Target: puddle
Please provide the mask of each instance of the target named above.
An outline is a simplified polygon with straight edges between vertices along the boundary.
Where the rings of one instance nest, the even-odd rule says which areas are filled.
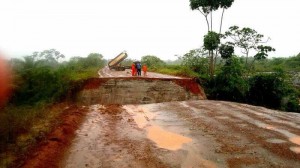
[[[132,117],[139,128],[146,128],[144,127],[148,126],[150,120],[153,120],[155,117],[157,115],[148,111],[150,110],[145,107],[141,108],[140,107],[136,108],[137,107],[130,105],[126,105],[128,106],[123,106],[124,110],[125,108],[127,112],[132,115]],[[135,110],[132,110],[133,109]]]
[[[290,147],[290,150],[298,154],[300,154],[300,147]]]
[[[279,139],[268,139],[267,142],[278,144],[283,143],[287,142],[286,141]]]
[[[142,114],[138,114],[135,116],[133,116],[133,118],[139,128],[143,128],[148,125],[147,117],[146,117]]]
[[[156,143],[158,147],[167,149],[172,150],[177,150],[181,148],[184,143],[187,143],[192,141],[193,140],[187,137],[163,130],[163,129],[157,126],[152,126],[148,128],[147,127],[148,134],[147,136],[148,138]]]
[[[289,138],[290,141],[295,144],[300,145],[300,136],[297,136]]]
[[[267,125],[265,128],[269,130],[273,130],[277,127],[275,127],[271,125]]]
[[[218,116],[215,118],[227,120],[231,118],[230,117],[224,116]]]
[[[155,118],[159,116],[160,117],[159,120],[163,119],[163,116],[160,116],[156,113],[153,113],[153,110],[150,105],[142,107],[138,107],[130,105],[125,105],[127,106],[123,106],[132,116],[135,122],[139,128],[143,128],[146,129],[148,138],[156,143],[158,147],[170,150],[176,150],[181,149],[183,144],[187,143],[192,141],[192,139],[172,132],[167,131],[158,126],[152,124],[155,124],[152,122]]]

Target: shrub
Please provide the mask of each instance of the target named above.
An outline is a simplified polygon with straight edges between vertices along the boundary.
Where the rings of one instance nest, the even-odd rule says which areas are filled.
[[[298,96],[296,90],[288,83],[287,83],[283,74],[284,73],[273,73],[271,74],[261,74],[254,76],[249,79],[249,83],[248,100],[251,104],[264,106],[275,109],[278,109],[290,111],[299,111],[298,98]]]
[[[241,102],[245,102],[245,95],[247,87],[247,85],[246,81],[242,78],[243,70],[240,60],[236,57],[232,57],[227,59],[225,64],[220,70],[219,74],[214,78],[208,81],[206,85],[207,88],[208,98],[214,99],[225,100]]]

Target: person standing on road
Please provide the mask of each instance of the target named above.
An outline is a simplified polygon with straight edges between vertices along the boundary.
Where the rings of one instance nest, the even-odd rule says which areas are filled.
[[[135,76],[136,74],[136,66],[133,62],[131,68],[132,72],[132,76]]]
[[[143,72],[143,76],[146,76],[147,74],[147,67],[145,63],[142,68]]]
[[[140,76],[141,76],[141,63],[139,62],[136,63],[137,75]]]

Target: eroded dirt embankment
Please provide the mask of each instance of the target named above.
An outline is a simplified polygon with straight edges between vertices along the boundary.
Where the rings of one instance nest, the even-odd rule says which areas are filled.
[[[205,93],[199,84],[195,80],[186,78],[182,79],[172,78],[154,78],[132,77],[122,77],[118,78],[92,78],[85,81],[81,90],[77,96],[77,101],[88,105],[91,104],[141,104],[156,103],[173,101],[196,100],[202,99],[206,99]]]

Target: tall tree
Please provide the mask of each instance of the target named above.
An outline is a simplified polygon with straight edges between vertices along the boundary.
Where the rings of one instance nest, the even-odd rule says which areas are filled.
[[[192,10],[198,10],[205,18],[207,24],[208,34],[205,36],[210,37],[211,37],[211,33],[210,35],[209,32],[213,32],[213,11],[215,11],[221,8],[223,9],[221,19],[219,31],[219,34],[221,34],[223,19],[225,9],[227,9],[231,6],[234,1],[235,0],[190,0],[190,6]],[[213,76],[214,72],[214,66],[217,55],[217,51],[218,46],[214,49],[209,51],[210,63],[209,69],[211,77]],[[217,50],[216,51],[215,57],[214,54],[213,50]],[[209,19],[208,17],[210,13],[210,22],[209,24]]]
[[[205,18],[207,23],[208,31],[213,31],[212,27],[213,22],[212,21],[212,15],[213,11],[220,9],[218,8],[223,8],[222,16],[221,18],[221,22],[220,26],[222,26],[222,20],[224,15],[224,10],[230,7],[234,1],[235,0],[190,0],[190,6],[192,10],[196,10],[200,11],[200,12]],[[209,24],[208,17],[209,13],[210,15],[211,22]]]

